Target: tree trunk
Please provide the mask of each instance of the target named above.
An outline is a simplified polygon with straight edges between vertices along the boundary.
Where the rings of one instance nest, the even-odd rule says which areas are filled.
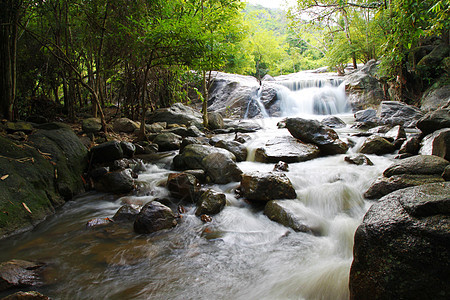
[[[207,110],[208,96],[208,91],[206,77],[206,71],[204,70],[202,71],[203,81],[203,101],[202,105],[203,121],[203,125],[205,129],[208,128],[208,119]]]
[[[0,87],[0,115],[7,119],[12,120],[12,112],[10,112],[10,108],[12,103],[12,76],[11,55],[10,51],[11,49],[10,38],[11,26],[8,24],[1,24],[0,27]]]

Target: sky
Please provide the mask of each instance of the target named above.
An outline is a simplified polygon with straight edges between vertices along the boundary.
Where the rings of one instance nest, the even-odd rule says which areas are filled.
[[[257,5],[258,4],[266,7],[273,8],[284,8],[286,7],[286,3],[290,4],[291,6],[297,2],[297,0],[245,0],[249,3]]]

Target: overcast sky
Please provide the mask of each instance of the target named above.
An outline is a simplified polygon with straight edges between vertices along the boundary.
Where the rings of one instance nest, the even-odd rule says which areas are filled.
[[[252,4],[258,4],[266,7],[275,8],[285,8],[287,3],[291,6],[297,2],[297,0],[245,0],[248,2]]]

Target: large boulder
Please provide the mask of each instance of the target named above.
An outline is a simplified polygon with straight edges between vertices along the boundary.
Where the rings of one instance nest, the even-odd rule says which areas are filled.
[[[367,154],[383,155],[386,154],[393,153],[396,149],[395,145],[389,142],[389,141],[382,137],[377,135],[373,135],[365,139],[359,151],[360,153]]]
[[[199,216],[204,214],[208,215],[212,215],[217,214],[225,207],[226,203],[226,198],[225,194],[217,192],[211,189],[209,189],[202,193],[199,198],[197,204],[197,208],[195,212],[195,215]]]
[[[98,118],[87,118],[89,119],[84,119],[82,122],[82,129],[86,134],[90,134],[99,132],[102,128],[101,120]]]
[[[202,128],[203,126],[202,116],[200,112],[196,111],[193,109],[180,103],[175,103],[169,108],[164,108],[158,109],[153,112],[149,112],[146,116],[148,123],[165,122],[169,125],[174,124],[179,124],[187,126],[194,125],[198,128]]]
[[[180,149],[181,141],[182,143],[182,138],[181,136],[171,132],[167,132],[165,133],[161,133],[156,136],[153,141],[153,143],[158,145],[159,152],[160,151],[167,151],[176,150]]]
[[[17,288],[23,288],[33,286],[39,286],[43,284],[42,279],[42,275],[44,264],[40,263],[33,262],[21,260],[13,260],[9,261],[0,263],[0,292],[10,289]]]
[[[156,232],[165,229],[169,229],[175,227],[177,223],[176,217],[170,208],[156,201],[153,201],[146,204],[141,210],[136,219],[134,223],[134,231],[137,233],[146,234]]]
[[[331,128],[341,128],[346,127],[346,123],[341,119],[335,116],[330,116],[325,118],[321,121],[321,123],[322,125],[327,126]]]
[[[191,144],[186,146],[180,154],[174,158],[174,164],[177,168],[184,169],[203,169],[203,165],[202,162],[205,157],[213,153],[222,153],[234,161],[236,160],[235,155],[225,149],[218,148],[207,145]]]
[[[108,172],[102,176],[94,182],[94,186],[97,191],[102,192],[117,194],[122,194],[131,192],[135,187],[135,183],[130,170],[121,170],[123,171]]]
[[[438,108],[450,101],[450,85],[445,85],[445,86],[435,89],[437,88],[432,88],[426,92],[423,96],[421,100],[421,105],[420,107],[422,111],[424,111],[428,112],[437,110]]]
[[[408,174],[417,175],[441,175],[445,168],[449,163],[448,161],[440,157],[429,155],[418,155],[411,157],[407,158],[394,163],[383,172],[384,177],[390,177],[396,175]]]
[[[278,137],[270,140],[266,142],[265,146],[256,149],[255,156],[255,160],[259,162],[270,163],[276,163],[280,161],[284,162],[289,163],[301,162],[313,159],[319,157],[320,153],[319,149],[316,145],[303,143],[296,139],[290,136],[286,136],[284,137]]]
[[[241,176],[242,172],[233,159],[233,157],[226,153],[216,152],[208,155],[203,159],[201,163],[202,167],[206,174],[207,181],[218,184],[226,184],[232,182],[237,182],[241,180]]]
[[[244,161],[246,160],[248,152],[246,147],[240,143],[236,141],[231,141],[219,140],[214,146],[216,147],[225,149],[229,151],[235,155],[236,159],[237,162]]]
[[[399,150],[399,154],[404,154],[409,153],[407,154],[417,155],[419,151],[420,147],[420,135],[417,134],[409,136],[405,141],[404,141]]]
[[[162,131],[162,133],[172,133],[182,137],[200,137],[205,135],[196,127],[197,126],[192,125],[188,127],[182,126],[176,126],[172,128],[168,129]]]
[[[124,156],[123,150],[120,142],[116,141],[109,141],[93,147],[90,150],[90,159],[92,164],[99,163],[104,163],[111,162],[115,160],[122,159]]]
[[[424,116],[423,112],[419,109],[413,106],[410,106],[404,103],[396,101],[383,101],[380,106],[380,118],[382,123],[387,124],[397,125],[401,125],[407,128],[411,128],[416,126],[418,120]]]
[[[425,185],[403,189],[389,194],[373,205],[366,214],[362,223],[355,232],[354,257],[350,273],[350,299],[416,299],[447,299],[450,294],[450,237],[449,233],[450,223],[450,182]]]
[[[288,118],[286,121],[286,128],[288,129],[292,136],[306,143],[311,143],[316,145],[320,147],[321,146],[332,144],[338,137],[335,131],[321,124],[316,120],[310,120],[299,118]]]
[[[426,135],[427,135],[437,130],[450,127],[450,105],[446,105],[448,106],[428,113],[420,119],[417,123],[417,127]]]
[[[445,128],[447,129],[442,129],[435,132],[431,134],[426,136],[422,141],[421,145],[422,145],[421,149],[419,150],[419,154],[426,155],[433,155],[441,157],[447,160],[450,160],[450,128]]]
[[[209,112],[207,113],[208,123],[208,128],[212,130],[221,129],[225,128],[224,127],[224,122],[223,118],[221,114],[216,112]]]
[[[120,118],[113,121],[113,130],[116,132],[120,132],[131,133],[135,132],[135,130],[139,129],[140,125],[138,123],[131,120],[127,118]]]
[[[261,202],[265,203],[271,200],[282,199],[295,199],[297,196],[294,188],[288,177],[282,173],[273,173],[251,172],[243,174],[240,187],[240,194],[245,198],[252,201]]]

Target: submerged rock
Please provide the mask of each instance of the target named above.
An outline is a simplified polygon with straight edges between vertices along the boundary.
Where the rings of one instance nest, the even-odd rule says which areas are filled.
[[[12,260],[6,262],[0,263],[0,291],[2,291],[14,288],[21,288],[33,286],[38,286],[43,285],[41,274],[45,265],[46,264],[41,263],[33,262],[22,260]]]
[[[176,218],[174,214],[170,208],[156,201],[153,201],[146,204],[141,210],[136,219],[134,223],[134,231],[137,233],[146,234],[156,232],[165,229],[169,229],[175,227],[177,224]]]
[[[450,294],[450,237],[449,233],[450,223],[450,183],[435,183],[400,190],[389,194],[373,205],[366,214],[362,223],[355,232],[354,257],[350,273],[350,299],[366,299],[369,294],[371,299],[447,299]]]
[[[241,196],[249,200],[260,202],[267,202],[271,200],[282,199],[295,199],[297,196],[294,188],[288,177],[282,173],[271,173],[252,172],[243,174],[240,187]]]
[[[0,300],[50,300],[52,299],[36,291],[31,291],[23,292],[21,291],[5,297]]]

